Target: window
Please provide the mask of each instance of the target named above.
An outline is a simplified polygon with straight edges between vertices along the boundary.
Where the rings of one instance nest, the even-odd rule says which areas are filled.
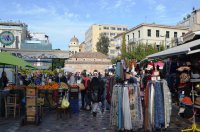
[[[109,30],[109,27],[104,27],[104,29]]]
[[[182,32],[182,36],[186,35],[184,34],[186,33]]]
[[[128,29],[124,28],[123,27],[123,31],[126,31]]]
[[[110,33],[110,36],[115,36],[115,33]]]
[[[177,38],[177,32],[174,32],[174,38]]]
[[[111,30],[115,30],[115,27],[111,27]]]
[[[133,34],[133,40],[134,38],[134,32]]]
[[[140,29],[138,32],[138,38],[140,38]]]
[[[103,35],[105,36],[109,36],[109,33],[105,33],[104,31]]]
[[[169,38],[170,34],[169,31],[166,31],[166,38]]]
[[[147,36],[150,37],[151,37],[151,29],[148,29],[147,32]]]
[[[159,30],[156,30],[156,37],[160,37],[160,35]]]
[[[129,42],[129,35],[127,35],[127,38]]]
[[[121,31],[122,29],[123,28],[118,28],[116,29]]]

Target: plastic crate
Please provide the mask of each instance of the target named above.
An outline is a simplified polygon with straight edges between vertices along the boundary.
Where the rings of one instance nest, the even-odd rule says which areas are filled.
[[[36,97],[27,97],[26,100],[26,106],[36,106],[37,105],[36,102]]]
[[[36,88],[27,88],[26,91],[26,96],[36,96],[37,95],[37,91]]]
[[[27,116],[26,118],[28,122],[35,122],[35,116]]]
[[[37,107],[27,107],[26,110],[26,115],[29,116],[35,116],[37,111],[36,108]]]

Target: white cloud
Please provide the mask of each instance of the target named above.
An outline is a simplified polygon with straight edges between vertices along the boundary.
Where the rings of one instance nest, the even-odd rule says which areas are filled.
[[[46,33],[49,37],[50,41],[52,44],[54,49],[59,48],[64,50],[68,49],[68,45],[70,40],[75,34],[81,43],[81,41],[84,41],[85,33],[85,32],[88,28],[94,22],[85,22],[81,20],[80,15],[70,11],[69,9],[65,9],[53,6],[54,5],[48,5],[44,7],[36,5],[33,5],[31,8],[21,4],[15,4],[14,8],[15,12],[10,11],[6,13],[13,16],[19,16],[19,18],[27,24],[30,32],[42,32]],[[90,18],[90,15],[86,13],[86,17]]]
[[[89,18],[92,16],[90,14],[85,14],[87,15],[84,17]]]
[[[155,10],[160,13],[164,13],[166,11],[166,7],[162,4],[160,4],[156,6]]]
[[[122,0],[118,0],[114,6],[116,8],[120,8],[118,7],[122,6],[123,2],[122,4]]]
[[[101,9],[105,10],[112,12],[117,9],[117,12],[125,12],[123,11],[127,12],[130,12],[132,8],[136,3],[135,0],[117,0],[113,2],[114,1],[104,0],[100,0],[99,5]]]

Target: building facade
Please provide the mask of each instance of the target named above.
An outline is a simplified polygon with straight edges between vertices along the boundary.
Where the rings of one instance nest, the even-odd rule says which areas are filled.
[[[110,41],[109,49],[108,54],[111,57],[116,56],[116,50],[114,41],[114,37],[119,34],[123,32],[127,31],[127,26],[119,25],[112,25],[104,24],[100,25],[94,24],[95,25],[90,26],[88,30],[86,31],[85,36],[86,51],[97,52],[97,50],[96,45],[99,40],[100,35],[102,34],[108,37]]]
[[[79,46],[79,52],[85,52],[85,42],[82,42]]]
[[[79,41],[75,36],[71,38],[69,46],[69,51],[70,55],[73,55],[79,52]]]
[[[156,45],[158,48],[162,43],[165,48],[169,48],[174,46],[173,43],[176,39],[188,32],[189,29],[187,27],[177,26],[162,25],[153,23],[152,24],[144,23],[143,23],[139,25],[135,27],[134,27],[126,32],[126,37],[125,35],[127,47],[128,46],[133,46],[136,44],[141,44]]]
[[[30,38],[27,38],[23,44],[22,42],[21,49],[34,50],[52,50],[52,44],[50,43],[48,35],[47,35],[44,33],[30,33]]]
[[[184,17],[183,21],[180,22],[176,25],[188,27],[189,29],[193,31],[197,31],[200,30],[200,9],[192,9],[194,10],[190,13],[192,14],[189,14],[185,17]]]
[[[94,70],[98,70],[97,71],[102,73],[103,74],[107,68],[111,65],[111,62],[106,55],[103,54],[98,52],[80,52],[76,54],[71,56],[68,60],[65,61],[65,67],[69,68],[74,69],[74,72],[82,72],[83,70],[87,70],[88,73],[93,73]]]
[[[14,48],[19,49],[21,48],[21,44],[24,43],[27,37],[27,27],[28,27],[25,23],[17,22],[5,22],[1,21],[0,24],[0,47],[9,48]]]

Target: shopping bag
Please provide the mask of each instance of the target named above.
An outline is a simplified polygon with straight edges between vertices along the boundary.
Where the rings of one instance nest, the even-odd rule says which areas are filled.
[[[67,100],[66,96],[64,96],[61,103],[61,108],[68,108],[70,104],[69,103],[68,98]]]
[[[80,89],[81,90],[85,90],[85,87],[83,83],[82,83],[78,84],[78,85]]]

